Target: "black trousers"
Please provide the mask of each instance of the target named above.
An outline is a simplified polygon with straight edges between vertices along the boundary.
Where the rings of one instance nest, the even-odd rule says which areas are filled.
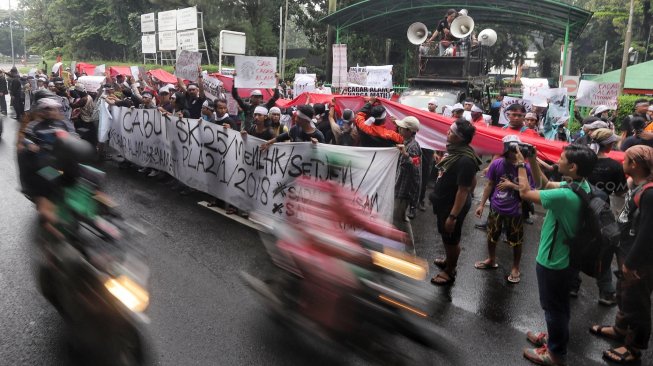
[[[0,96],[0,111],[5,114],[7,113],[7,105],[5,97],[8,94],[4,93],[2,94],[4,95]]]
[[[421,173],[421,182],[419,198],[419,202],[423,202],[425,198],[426,189],[429,182],[432,168],[433,164],[433,157],[434,151],[429,149],[422,148]]]
[[[640,349],[647,349],[651,333],[651,295],[653,291],[653,265],[649,265],[645,267],[637,269],[637,273],[640,278],[629,280],[624,279],[622,274],[618,271],[617,292],[617,297],[618,309],[615,320],[615,326],[619,333],[626,335],[625,341],[625,345],[634,347]]]

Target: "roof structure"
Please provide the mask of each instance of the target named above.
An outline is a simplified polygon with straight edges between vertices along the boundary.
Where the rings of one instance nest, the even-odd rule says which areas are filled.
[[[339,30],[353,30],[378,35],[385,38],[405,39],[407,29],[413,22],[421,22],[434,29],[438,21],[442,19],[448,9],[467,9],[474,22],[486,25],[496,24],[517,25],[551,34],[558,37],[565,37],[568,28],[570,42],[580,35],[594,13],[556,0],[442,0],[364,0],[339,10],[319,20],[334,26]]]
[[[648,61],[627,67],[624,89],[625,93],[641,93],[638,91],[646,91],[650,92],[653,88],[653,61]],[[617,69],[597,76],[592,79],[592,81],[601,82],[612,82],[616,83],[620,82],[620,77],[621,69]]]

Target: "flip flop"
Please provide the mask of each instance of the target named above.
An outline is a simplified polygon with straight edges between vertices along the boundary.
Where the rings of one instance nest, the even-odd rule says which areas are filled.
[[[483,261],[479,261],[474,264],[474,268],[483,270],[490,269],[496,269],[500,266],[496,263],[492,264],[489,264]]]
[[[452,285],[456,278],[449,275],[445,272],[444,271],[439,273],[431,279],[431,283],[435,284],[436,285],[443,286]]]
[[[590,333],[601,337],[613,340],[619,341],[623,341],[625,337],[625,336],[621,335],[617,333],[613,326],[599,325],[594,325],[589,328]],[[607,333],[602,330],[607,329],[609,328],[613,328],[614,332],[614,334]]]
[[[507,281],[512,284],[516,284],[520,282],[520,274],[516,275],[518,276],[513,276],[512,272],[508,277],[507,275]]]
[[[622,347],[612,348],[603,352],[603,358],[609,361],[619,364],[630,364],[640,360],[641,358],[641,351],[639,351],[627,346],[623,346],[626,350],[623,352],[618,352],[617,349]]]
[[[443,258],[436,258],[432,263],[441,269],[445,269],[446,267],[446,260]]]

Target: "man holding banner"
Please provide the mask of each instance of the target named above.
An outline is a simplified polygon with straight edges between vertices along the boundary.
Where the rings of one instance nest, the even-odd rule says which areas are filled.
[[[245,120],[241,128],[246,131],[249,129],[253,122],[254,116],[254,111],[256,107],[262,104],[263,100],[263,95],[261,90],[256,89],[251,92],[250,95],[249,103],[244,102],[238,93],[238,90],[236,86],[235,79],[238,74],[234,71],[233,75],[234,79],[234,85],[232,88],[232,96],[242,110],[245,116]],[[276,102],[280,97],[279,88],[274,88],[274,93],[272,98],[263,105],[267,111],[268,110],[275,106]],[[275,73],[276,83],[278,86],[279,80],[278,73]]]

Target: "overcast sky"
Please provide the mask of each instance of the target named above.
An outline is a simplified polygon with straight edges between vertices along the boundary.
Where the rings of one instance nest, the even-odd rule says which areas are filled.
[[[0,9],[7,9],[9,5],[9,0],[0,0]],[[12,3],[12,8],[14,9],[17,7],[18,1],[19,0],[13,0]]]

